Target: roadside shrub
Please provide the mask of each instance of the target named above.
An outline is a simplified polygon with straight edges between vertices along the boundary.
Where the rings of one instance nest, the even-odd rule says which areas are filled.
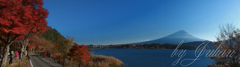
[[[84,66],[85,67],[121,67],[124,63],[118,59],[115,58],[110,56],[111,57],[100,55],[93,55],[91,56],[91,60],[92,61],[88,62],[89,63]]]

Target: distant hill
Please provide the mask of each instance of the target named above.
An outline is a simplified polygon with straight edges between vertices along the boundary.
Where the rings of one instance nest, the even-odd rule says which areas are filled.
[[[158,43],[162,44],[166,43],[175,44],[179,44],[183,39],[185,44],[186,42],[201,41],[206,41],[202,39],[200,39],[191,35],[185,31],[183,30],[179,30],[181,31],[178,31],[172,34],[165,37],[154,40],[142,42],[134,43],[131,44],[143,44],[150,43],[148,44],[154,43]]]
[[[66,39],[63,35],[58,32],[57,30],[50,27],[50,29],[47,29],[49,30],[43,33],[38,35],[39,36],[43,37],[44,39],[54,43],[62,43],[60,42],[64,39]]]
[[[183,43],[183,45],[189,45],[197,47],[203,43],[203,42],[207,42],[205,43],[209,42],[206,47],[206,49],[215,49],[216,48],[216,44],[215,46],[214,43],[210,41],[193,41],[195,42],[191,42]]]

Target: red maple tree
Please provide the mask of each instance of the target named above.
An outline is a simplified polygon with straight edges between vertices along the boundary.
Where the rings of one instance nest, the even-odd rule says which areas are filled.
[[[23,39],[27,39],[31,32],[32,33],[36,33],[38,34],[43,32],[47,30],[48,29],[46,20],[45,19],[48,15],[48,11],[42,7],[43,3],[43,1],[41,0],[0,0],[0,32],[2,36],[0,36],[0,40],[5,44],[4,47],[4,53],[1,64],[1,67],[4,67],[6,63],[10,45],[15,39],[19,39],[19,40]],[[25,47],[28,45],[24,45]],[[28,40],[24,41],[27,42]]]
[[[39,37],[38,36],[34,34],[35,35],[31,35],[29,38],[29,42],[27,46],[28,48],[28,50],[34,50],[37,51],[34,49],[41,50],[43,47],[44,42],[43,38]]]
[[[34,44],[28,43],[27,48],[28,46],[28,50],[31,50],[32,49],[33,51],[36,46]]]
[[[90,57],[89,50],[87,48],[87,46],[86,46],[82,44],[83,45],[78,45],[76,42],[70,50],[70,53],[67,55],[71,56],[69,57],[72,58],[77,61],[83,61],[84,63],[85,64],[89,62],[90,61]]]

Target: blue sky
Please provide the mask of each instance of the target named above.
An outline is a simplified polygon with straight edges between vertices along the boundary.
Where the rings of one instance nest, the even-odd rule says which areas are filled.
[[[151,40],[163,37],[178,31],[183,30],[196,37],[207,40],[216,40],[215,36],[219,33],[219,26],[227,23],[231,23],[235,25],[239,28],[240,26],[240,0],[44,0],[44,8],[48,9],[49,13],[47,20],[49,24],[48,25],[58,30],[62,35],[67,36],[74,37],[75,41],[80,44],[94,44],[98,45],[111,44],[120,44],[127,43],[140,42],[146,40]]]

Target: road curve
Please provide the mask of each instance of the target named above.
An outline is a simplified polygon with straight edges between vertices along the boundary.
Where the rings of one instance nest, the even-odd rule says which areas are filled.
[[[33,67],[55,67],[50,64],[44,61],[37,55],[32,55],[31,54],[30,59],[32,63]],[[29,64],[30,66],[28,67],[31,67],[31,64]]]

